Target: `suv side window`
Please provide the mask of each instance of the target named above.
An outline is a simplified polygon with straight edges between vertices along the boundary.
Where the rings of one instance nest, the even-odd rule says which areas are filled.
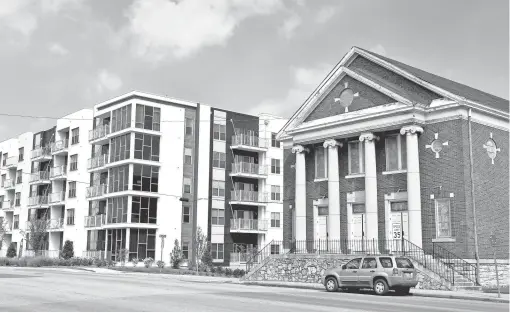
[[[375,258],[364,258],[362,265],[363,270],[364,269],[368,269],[377,268],[377,263]]]
[[[409,259],[405,258],[395,258],[395,261],[397,265],[397,268],[414,268],[413,264],[412,263]]]
[[[380,257],[379,260],[383,268],[393,268],[393,263],[391,258],[387,257]]]
[[[357,258],[350,261],[346,264],[346,269],[359,269],[361,261],[361,258]]]

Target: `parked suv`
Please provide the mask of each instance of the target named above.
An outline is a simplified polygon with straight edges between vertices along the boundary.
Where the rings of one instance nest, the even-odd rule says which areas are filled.
[[[379,295],[384,295],[390,290],[394,290],[399,293],[404,294],[408,294],[411,287],[415,287],[418,283],[416,270],[409,258],[401,256],[383,255],[374,256],[370,255],[362,257],[354,258],[340,268],[333,268],[326,271],[323,277],[323,284],[328,292],[332,292],[336,291],[340,288],[345,288],[349,290],[356,290],[364,288],[371,288]]]

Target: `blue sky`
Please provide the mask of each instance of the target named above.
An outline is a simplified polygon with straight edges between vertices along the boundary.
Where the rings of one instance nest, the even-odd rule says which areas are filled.
[[[247,113],[271,113],[289,117],[328,72],[352,46],[358,46],[507,99],[509,91],[509,1],[458,1],[358,0],[354,1],[312,0],[110,0],[0,0],[0,82],[2,97],[2,113],[39,115],[59,117],[133,90],[138,90],[205,103],[226,109]],[[26,131],[37,131],[53,125],[53,120],[0,117],[0,141]]]

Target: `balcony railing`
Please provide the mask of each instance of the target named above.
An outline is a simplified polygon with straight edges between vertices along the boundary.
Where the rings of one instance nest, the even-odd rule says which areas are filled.
[[[54,203],[64,201],[65,197],[65,193],[64,191],[60,191],[60,192],[51,193],[49,196],[49,203]]]
[[[8,210],[9,209],[13,209],[14,207],[14,201],[11,201],[10,200],[6,201],[0,202],[0,209],[4,209]]]
[[[102,185],[98,185],[87,187],[87,192],[86,196],[87,198],[103,196],[104,195],[107,193],[107,185],[105,184],[100,184]]]
[[[65,164],[60,166],[56,166],[51,168],[50,171],[49,177],[51,178],[62,177],[60,176],[65,176],[67,172]]]
[[[252,253],[238,252],[234,252],[230,253],[230,262],[233,263],[246,263],[253,255]]]
[[[10,223],[6,223],[3,225],[4,231],[8,232],[12,231],[12,224]]]
[[[231,193],[231,201],[247,202],[262,203],[267,203],[268,200],[267,193],[264,193],[255,191],[237,190],[233,190]]]
[[[89,131],[89,141],[92,141],[106,137],[110,132],[110,125],[108,124],[106,125],[101,125]]]
[[[268,142],[265,138],[261,138],[257,136],[253,135],[245,134],[237,134],[232,136],[232,141],[231,145],[234,146],[246,146],[258,148],[268,148]]]
[[[253,163],[245,162],[234,162],[236,163],[232,163],[232,174],[243,174],[262,175],[266,175],[268,174],[267,167],[262,165]]]
[[[6,189],[10,188],[14,188],[15,186],[15,181],[12,179],[8,179],[4,181],[4,188]]]
[[[106,219],[106,215],[104,214],[100,214],[102,215],[86,216],[85,217],[84,223],[85,227],[100,227],[105,224]]]
[[[31,173],[29,183],[35,182],[49,180],[49,171],[38,171],[40,172]]]
[[[18,156],[11,156],[6,159],[5,164],[4,166],[8,168],[12,167],[16,167],[18,162]]]
[[[47,205],[48,203],[48,196],[44,196],[38,195],[40,196],[35,196],[29,197],[29,201],[28,205],[30,206]]]
[[[59,141],[58,141],[52,144],[51,147],[51,151],[52,153],[56,153],[62,151],[63,151],[68,148],[68,139],[64,139]]]
[[[51,148],[49,147],[38,147],[31,151],[31,153],[32,159],[42,157],[47,158],[51,158]]]
[[[105,155],[99,155],[88,159],[87,169],[91,170],[97,168],[103,167],[104,165],[108,164],[109,161],[108,154],[103,154]]]
[[[50,229],[58,229],[63,228],[64,222],[64,218],[59,218],[55,219],[52,219],[48,220],[48,223],[47,228]]]
[[[248,219],[231,219],[230,228],[231,231],[267,231],[268,229],[268,220]]]

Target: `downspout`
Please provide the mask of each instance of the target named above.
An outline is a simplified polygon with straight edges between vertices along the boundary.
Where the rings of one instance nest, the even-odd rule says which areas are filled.
[[[479,272],[480,264],[478,243],[477,222],[476,212],[475,195],[474,172],[472,142],[472,131],[471,127],[472,109],[470,108],[468,112],[468,133],[469,147],[470,167],[471,189],[471,200],[473,217],[474,231],[475,254],[476,264],[476,281],[477,285],[480,285]]]

